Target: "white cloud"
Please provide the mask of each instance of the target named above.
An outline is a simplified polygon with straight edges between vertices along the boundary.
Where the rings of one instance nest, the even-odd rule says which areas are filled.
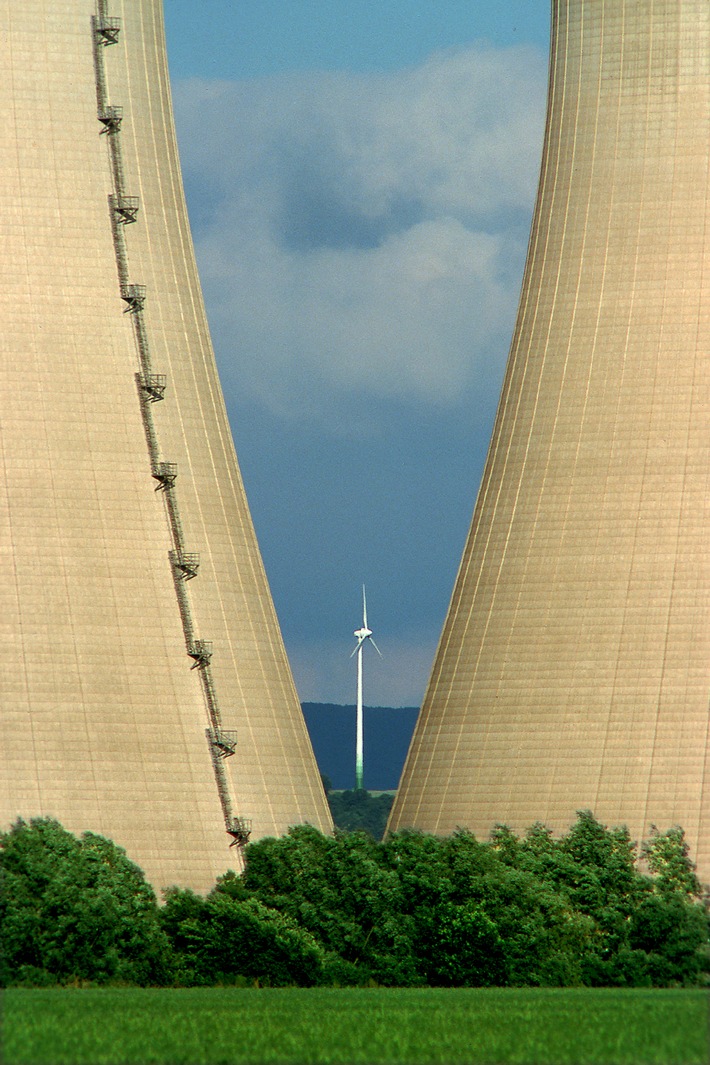
[[[506,354],[516,304],[527,223],[539,166],[544,96],[544,61],[533,49],[474,49],[436,55],[420,67],[385,76],[322,74],[288,76],[242,83],[189,81],[177,86],[175,98],[181,149],[195,223],[198,260],[225,384],[287,416],[321,418],[349,397],[374,395],[446,405]]]

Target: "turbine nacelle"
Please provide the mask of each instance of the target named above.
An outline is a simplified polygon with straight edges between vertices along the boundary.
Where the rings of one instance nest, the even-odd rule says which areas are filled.
[[[356,638],[358,642],[350,657],[353,657],[360,649],[365,641],[369,639],[375,649],[381,654],[377,646],[372,638],[372,630],[363,626],[362,628],[355,630],[353,634]]]
[[[355,630],[354,634],[358,641],[357,645],[351,654],[351,658],[361,649],[366,640],[369,640],[373,647],[382,658],[382,654],[377,646],[377,645],[372,637],[372,630],[362,628],[364,629]]]
[[[354,631],[353,635],[355,636],[358,642],[350,657],[353,657],[361,648],[365,640],[369,640],[381,658],[382,656],[375,642],[372,638],[372,633],[367,624],[367,614],[365,589],[363,585],[363,620],[362,627]]]

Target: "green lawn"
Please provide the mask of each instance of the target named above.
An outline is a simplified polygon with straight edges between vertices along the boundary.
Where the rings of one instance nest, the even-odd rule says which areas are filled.
[[[161,990],[115,989],[14,989],[3,992],[3,1042],[1,1058],[5,1065],[274,1065],[556,1065],[706,1065],[710,1059],[708,1024],[710,996],[706,991],[663,990],[429,989],[215,989]]]

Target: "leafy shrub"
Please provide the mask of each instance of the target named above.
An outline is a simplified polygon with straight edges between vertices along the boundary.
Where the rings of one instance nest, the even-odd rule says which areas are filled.
[[[325,836],[312,826],[293,827],[285,837],[263,839],[249,845],[243,882],[247,892],[267,906],[284,913],[315,937],[329,954],[338,956],[347,965],[337,982],[354,982],[355,973],[359,973],[359,983],[406,984],[417,982],[410,942],[413,926],[405,911],[398,875],[384,862],[383,848],[366,833],[338,833],[333,837]]]
[[[207,898],[173,887],[160,910],[140,870],[112,842],[86,832],[79,840],[49,819],[17,824],[0,838],[0,984],[73,982],[202,985],[206,984],[445,986],[690,986],[710,983],[710,942],[708,912],[681,829],[654,833],[641,852],[649,874],[640,870],[635,846],[625,829],[608,829],[583,811],[570,831],[559,839],[539,823],[521,837],[500,826],[486,843],[461,830],[443,839],[413,831],[396,833],[380,844],[365,832],[323,834],[307,824],[291,829],[285,837],[261,839],[247,846],[245,874],[226,873]]]
[[[482,908],[472,903],[461,905],[446,902],[439,905],[430,916],[427,932],[420,943],[419,953],[427,984],[431,986],[464,987],[499,986],[507,982],[505,968],[505,950],[498,928]]]
[[[88,981],[97,983],[120,982],[142,985],[163,983],[170,978],[170,946],[160,926],[156,898],[140,869],[128,860],[123,850],[101,836],[86,832],[79,840],[50,818],[39,818],[27,823],[19,820],[8,833],[0,834],[0,986],[18,983],[46,985],[53,982]]]
[[[385,792],[375,796],[365,789],[333,791],[326,786],[326,794],[334,824],[340,829],[346,831],[367,831],[375,840],[381,840],[385,832],[387,822],[394,798],[393,794]],[[326,777],[323,785],[327,785]]]
[[[163,926],[173,945],[176,957],[176,981],[186,985],[205,985],[234,982],[241,977],[270,986],[310,986],[321,982],[326,958],[322,948],[311,935],[286,916],[265,906],[255,898],[240,900],[218,890],[205,900],[191,892],[173,888],[167,893],[165,906],[161,915]]]

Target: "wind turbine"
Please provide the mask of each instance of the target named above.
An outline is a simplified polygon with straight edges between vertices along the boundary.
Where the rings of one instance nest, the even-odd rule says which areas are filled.
[[[364,642],[369,641],[382,658],[381,652],[372,638],[372,632],[367,625],[367,616],[365,586],[363,584],[363,620],[361,628],[353,632],[358,642],[350,657],[357,655],[357,697],[356,720],[356,790],[363,789],[363,704],[362,697],[363,681],[362,660]]]

